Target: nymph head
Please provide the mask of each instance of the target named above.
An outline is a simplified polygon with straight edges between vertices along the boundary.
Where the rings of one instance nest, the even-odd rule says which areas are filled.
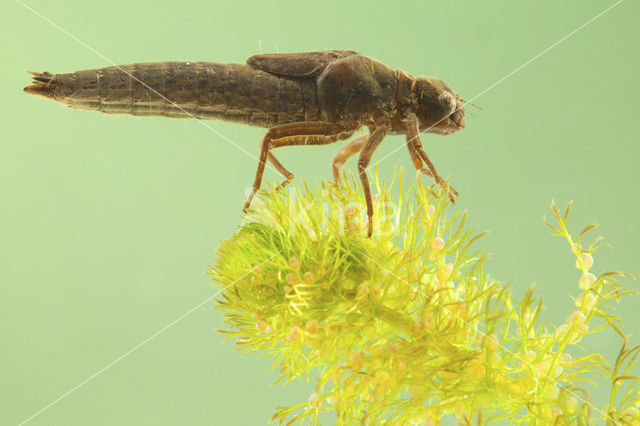
[[[465,113],[463,107],[464,103],[451,88],[446,82],[432,77],[419,77],[415,79],[414,88],[414,92],[417,98],[417,103],[416,114],[420,122],[420,131],[423,132],[446,135],[463,129],[465,125]]]

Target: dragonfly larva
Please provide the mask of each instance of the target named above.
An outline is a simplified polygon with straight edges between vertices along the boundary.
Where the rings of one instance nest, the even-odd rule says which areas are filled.
[[[261,144],[259,162],[252,191],[244,206],[245,212],[261,184],[266,161],[270,161],[285,178],[283,185],[291,181],[293,175],[274,157],[273,149],[293,145],[323,145],[350,138],[360,127],[367,126],[370,132],[353,140],[340,150],[333,162],[334,179],[340,183],[339,168],[351,156],[359,152],[358,169],[367,204],[368,236],[372,235],[373,204],[366,171],[373,153],[387,134],[404,134],[412,161],[416,169],[434,178],[439,185],[445,184],[422,147],[420,133],[425,132],[446,135],[463,129],[465,124],[463,102],[445,81],[430,77],[416,77],[353,51],[335,50],[331,51],[283,54],[263,54],[250,57],[245,64],[226,64],[211,62],[175,62],[141,63],[57,74],[32,72],[33,84],[24,88],[26,92],[53,99],[72,108],[146,116],[163,116],[179,118],[217,119],[268,128]],[[453,201],[458,194],[452,187],[448,187],[449,198]]]

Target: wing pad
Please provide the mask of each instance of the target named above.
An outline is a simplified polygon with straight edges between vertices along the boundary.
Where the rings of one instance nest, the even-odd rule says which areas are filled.
[[[311,77],[319,75],[329,64],[343,58],[354,55],[359,55],[359,52],[348,50],[333,50],[329,51],[321,51],[301,53],[265,54],[251,56],[245,63],[255,69],[282,76],[299,77]]]

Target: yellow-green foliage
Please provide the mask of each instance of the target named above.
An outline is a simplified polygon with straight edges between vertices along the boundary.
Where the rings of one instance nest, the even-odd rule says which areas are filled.
[[[448,214],[448,202],[441,192],[415,184],[403,192],[401,173],[397,201],[393,203],[389,185],[379,183],[374,175],[375,193],[374,239],[366,239],[366,210],[353,175],[345,186],[323,183],[313,192],[310,188],[264,192],[240,230],[223,243],[211,275],[221,290],[220,308],[224,309],[229,334],[244,350],[270,356],[286,382],[302,376],[315,379],[315,392],[297,406],[277,409],[273,421],[318,424],[320,411],[333,411],[339,425],[419,424],[433,425],[452,415],[461,424],[483,424],[501,420],[532,425],[605,423],[610,424],[640,424],[638,381],[630,372],[640,348],[628,349],[621,322],[609,302],[631,292],[618,285],[619,272],[595,276],[589,272],[597,246],[582,247],[581,236],[593,226],[588,226],[574,242],[566,228],[568,208],[563,216],[554,206],[553,232],[566,238],[575,254],[578,272],[574,289],[576,310],[558,327],[542,320],[541,301],[534,301],[532,288],[517,302],[508,288],[484,273],[482,252],[477,246],[478,235],[466,224],[467,213]],[[601,355],[586,353],[574,359],[565,350],[584,351],[577,345],[586,334],[597,333],[606,327],[616,330],[624,344],[617,360],[610,364]],[[591,401],[584,387],[589,385],[590,372],[599,372],[612,380],[610,401]]]

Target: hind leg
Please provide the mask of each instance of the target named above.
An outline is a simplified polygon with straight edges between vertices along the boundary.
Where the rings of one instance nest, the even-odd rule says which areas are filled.
[[[274,153],[269,152],[268,159],[271,163],[286,179],[281,183],[280,183],[276,189],[276,191],[280,190],[284,187],[291,182],[294,176],[291,172],[286,169],[273,154]]]
[[[261,186],[266,160],[270,159],[274,166],[290,180],[288,176],[294,176],[273,157],[269,158],[270,149],[286,146],[299,145],[322,145],[332,143],[349,137],[353,134],[353,130],[347,130],[342,126],[337,124],[326,122],[298,122],[274,127],[269,130],[263,138],[257,171],[252,191],[249,196],[244,206],[243,211],[247,211],[253,198]]]

